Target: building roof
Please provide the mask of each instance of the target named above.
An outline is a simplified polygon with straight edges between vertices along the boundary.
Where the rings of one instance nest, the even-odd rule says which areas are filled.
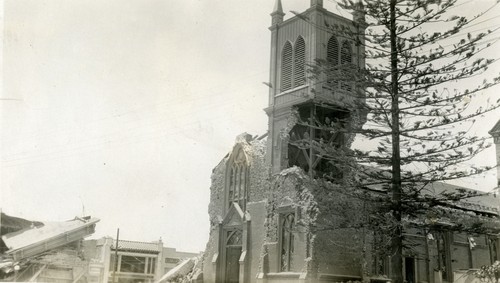
[[[495,136],[500,136],[500,119],[495,125],[489,132],[490,135]]]
[[[473,197],[462,199],[456,202],[456,206],[461,209],[471,211],[478,213],[484,213],[492,215],[498,215],[500,210],[499,208],[500,202],[500,198],[490,193],[478,191],[472,189],[441,182],[433,182],[429,187],[424,193],[429,193],[433,195],[436,195],[448,192],[455,192],[458,190],[462,190],[468,192],[476,192],[479,194]]]
[[[54,248],[62,246],[69,243],[83,238],[93,233],[95,225],[100,219],[87,217],[85,218],[76,218],[72,220],[64,222],[43,222],[44,225],[40,227],[33,226],[33,228],[10,233],[1,237],[8,249],[7,253],[13,255],[16,260],[19,259],[35,255]]]
[[[159,253],[163,247],[161,243],[149,242],[128,241],[126,240],[119,240],[118,245],[118,250],[121,251],[145,252],[148,253]],[[116,240],[114,240],[111,248],[114,250],[116,246]]]

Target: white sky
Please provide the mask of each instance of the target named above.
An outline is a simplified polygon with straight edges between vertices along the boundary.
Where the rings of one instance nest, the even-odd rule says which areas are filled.
[[[262,82],[268,81],[270,35],[269,28],[274,0],[230,1],[222,0],[4,0],[3,67],[3,85],[0,103],[1,151],[0,186],[0,206],[5,213],[29,219],[55,221],[69,219],[84,212],[101,219],[94,237],[115,236],[118,227],[122,239],[148,241],[163,239],[165,245],[185,251],[204,251],[209,232],[208,213],[210,178],[212,169],[230,149],[236,136],[245,131],[254,135],[264,133],[267,128],[267,117],[261,109],[266,108],[268,89]],[[285,11],[290,16],[289,10],[302,11],[308,7],[309,0],[282,0]],[[464,182],[471,187],[478,182],[486,189],[495,186],[495,176],[492,171],[485,179]],[[483,133],[491,128],[499,117],[497,112],[484,118],[481,129]],[[339,12],[332,0],[324,3],[330,11]],[[492,162],[494,153],[492,148],[483,158]],[[498,25],[500,21],[494,20],[484,24]]]

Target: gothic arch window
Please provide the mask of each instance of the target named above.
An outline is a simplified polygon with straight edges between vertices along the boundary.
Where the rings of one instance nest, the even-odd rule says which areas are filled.
[[[295,213],[291,212],[285,213],[280,215],[280,246],[281,250],[280,265],[280,269],[282,272],[291,271],[293,257],[294,251],[294,241],[295,219]]]
[[[242,231],[240,230],[234,230],[230,231],[227,231],[227,235],[226,246],[241,246],[242,244]]]
[[[352,50],[351,45],[349,41],[345,41],[342,43],[341,54],[341,64],[351,64],[352,62]]]
[[[228,168],[227,198],[228,202],[226,207],[229,208],[232,203],[238,203],[241,209],[246,210],[247,193],[246,186],[247,188],[248,169],[247,162],[245,154],[241,148],[235,152],[229,161]]]
[[[304,39],[300,36],[299,36],[296,41],[294,51],[294,87],[300,86],[305,84],[305,44]]]
[[[351,43],[348,41],[344,41],[341,48],[340,53],[341,53],[340,60],[342,65],[348,65],[352,64],[352,52]],[[352,89],[351,84],[352,86],[351,82],[342,82],[341,85],[341,89],[349,91]],[[349,78],[346,71],[344,71],[344,78],[348,80],[349,80]]]
[[[287,41],[284,46],[282,52],[281,75],[281,91],[285,91],[290,89],[292,88],[293,58],[293,52],[292,45],[291,43]]]
[[[337,88],[338,86],[338,80],[334,80],[335,74],[335,66],[339,65],[339,43],[336,37],[332,36],[328,41],[327,46],[327,61],[332,67],[333,68],[329,68],[331,73],[329,74],[328,75],[328,80],[327,82],[329,86],[333,88]]]
[[[305,71],[306,53],[306,49],[305,42],[302,36],[298,36],[294,46],[288,41],[284,45],[281,56],[282,56],[281,67],[281,92],[283,92],[299,86],[305,85],[306,81]]]
[[[327,47],[327,61],[333,65],[335,65],[334,66],[339,64],[339,45],[338,41],[335,36],[333,36],[328,40]]]

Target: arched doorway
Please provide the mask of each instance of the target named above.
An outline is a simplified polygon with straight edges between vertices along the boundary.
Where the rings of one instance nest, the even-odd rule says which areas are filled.
[[[225,263],[224,282],[233,283],[239,283],[239,278],[240,270],[239,259],[241,255],[242,251],[242,231],[237,229],[233,230],[229,230],[226,232],[225,251]]]

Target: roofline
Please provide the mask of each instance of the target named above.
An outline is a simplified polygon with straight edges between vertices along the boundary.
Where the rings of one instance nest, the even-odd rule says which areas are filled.
[[[498,135],[500,135],[500,120],[497,121],[497,122],[490,131],[488,131],[489,134],[493,136]]]
[[[101,220],[97,218],[91,218],[86,222],[82,224],[82,226],[77,227],[59,234],[53,236],[46,239],[41,240],[25,246],[14,249],[10,249],[5,253],[9,254],[13,254],[14,258],[20,259],[32,256],[38,254],[38,253],[30,255],[23,252],[37,246],[51,242],[62,236],[66,236],[68,238],[70,234],[76,233],[76,232],[81,230],[86,229],[91,226],[95,226],[94,225]],[[81,238],[84,238],[88,236],[93,233],[87,233]],[[16,253],[21,252],[21,256],[16,258]],[[80,220],[82,219],[77,219]]]

